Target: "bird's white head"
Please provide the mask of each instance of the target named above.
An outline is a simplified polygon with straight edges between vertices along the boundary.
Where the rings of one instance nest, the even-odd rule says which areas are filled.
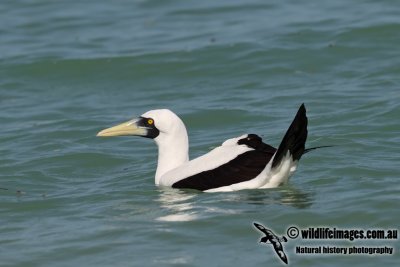
[[[145,113],[138,117],[128,121],[106,129],[99,132],[97,136],[105,137],[114,136],[140,136],[157,140],[184,134],[187,135],[186,128],[183,123],[181,119],[174,113],[168,109],[158,109],[156,110],[152,110]]]
[[[153,127],[158,131],[158,135],[154,138],[157,143],[163,140],[173,138],[173,139],[180,138],[187,135],[186,127],[180,118],[174,113],[168,109],[159,109],[155,110],[151,110],[139,116],[148,122],[153,122]]]
[[[181,119],[174,113],[167,109],[158,109],[146,112],[139,117],[107,129],[101,131],[96,135],[101,137],[116,136],[140,136],[154,139],[158,146],[159,151],[158,160],[158,165],[156,175],[156,185],[162,175],[162,174],[188,161],[188,151],[189,147],[187,131],[185,126]]]

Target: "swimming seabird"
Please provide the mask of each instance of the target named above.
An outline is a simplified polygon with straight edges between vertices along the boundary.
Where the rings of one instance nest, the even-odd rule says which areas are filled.
[[[206,154],[195,159],[189,161],[189,142],[185,125],[177,115],[168,109],[161,109],[148,111],[139,117],[113,127],[100,131],[96,136],[139,136],[154,139],[158,147],[158,163],[155,178],[155,185],[177,188],[195,189],[208,192],[235,191],[245,189],[270,188],[276,187],[287,182],[289,178],[294,172],[301,157],[306,152],[305,145],[307,137],[307,120],[305,107],[303,103],[277,149],[267,144],[263,143],[261,137],[255,134],[247,134],[227,140]]]

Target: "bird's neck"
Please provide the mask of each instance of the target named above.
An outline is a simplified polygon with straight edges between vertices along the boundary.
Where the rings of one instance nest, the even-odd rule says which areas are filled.
[[[185,128],[180,130],[173,134],[166,136],[159,136],[156,140],[158,147],[158,162],[157,169],[155,177],[155,181],[156,185],[160,185],[160,180],[163,175],[169,171],[174,169],[189,161],[189,145],[187,133]]]

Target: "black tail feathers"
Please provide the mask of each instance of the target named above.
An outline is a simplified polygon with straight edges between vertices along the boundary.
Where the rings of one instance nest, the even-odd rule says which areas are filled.
[[[294,161],[299,160],[303,154],[308,152],[315,148],[305,149],[305,144],[307,137],[308,133],[307,129],[308,121],[306,114],[306,109],[303,103],[300,107],[293,121],[287,131],[279,146],[275,156],[272,164],[272,168],[273,168],[280,164],[281,160],[287,154],[288,150],[292,156]]]

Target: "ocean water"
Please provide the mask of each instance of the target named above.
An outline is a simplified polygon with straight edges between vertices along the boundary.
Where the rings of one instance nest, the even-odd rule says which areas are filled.
[[[259,222],[280,236],[287,235],[287,228],[328,227],[342,229],[398,229],[400,218],[399,206],[400,82],[400,2],[387,0],[289,1],[234,0],[228,1],[138,0],[98,1],[2,0],[0,7],[0,266],[282,266],[271,245],[258,243],[262,234],[253,227],[253,222]],[[94,137],[98,131],[156,108],[168,108],[179,114],[188,128],[192,158],[202,155],[225,140],[246,133],[260,134],[265,142],[277,147],[301,103],[306,103],[309,121],[308,146],[335,145],[305,154],[289,184],[275,189],[242,191],[227,193],[202,193],[194,191],[159,188],[154,185],[157,151],[151,140],[132,137],[102,139]],[[312,240],[290,239],[282,245],[291,266],[397,266],[399,262],[399,240]],[[296,252],[296,246],[317,245],[349,247],[392,247],[395,255],[303,255]]]

